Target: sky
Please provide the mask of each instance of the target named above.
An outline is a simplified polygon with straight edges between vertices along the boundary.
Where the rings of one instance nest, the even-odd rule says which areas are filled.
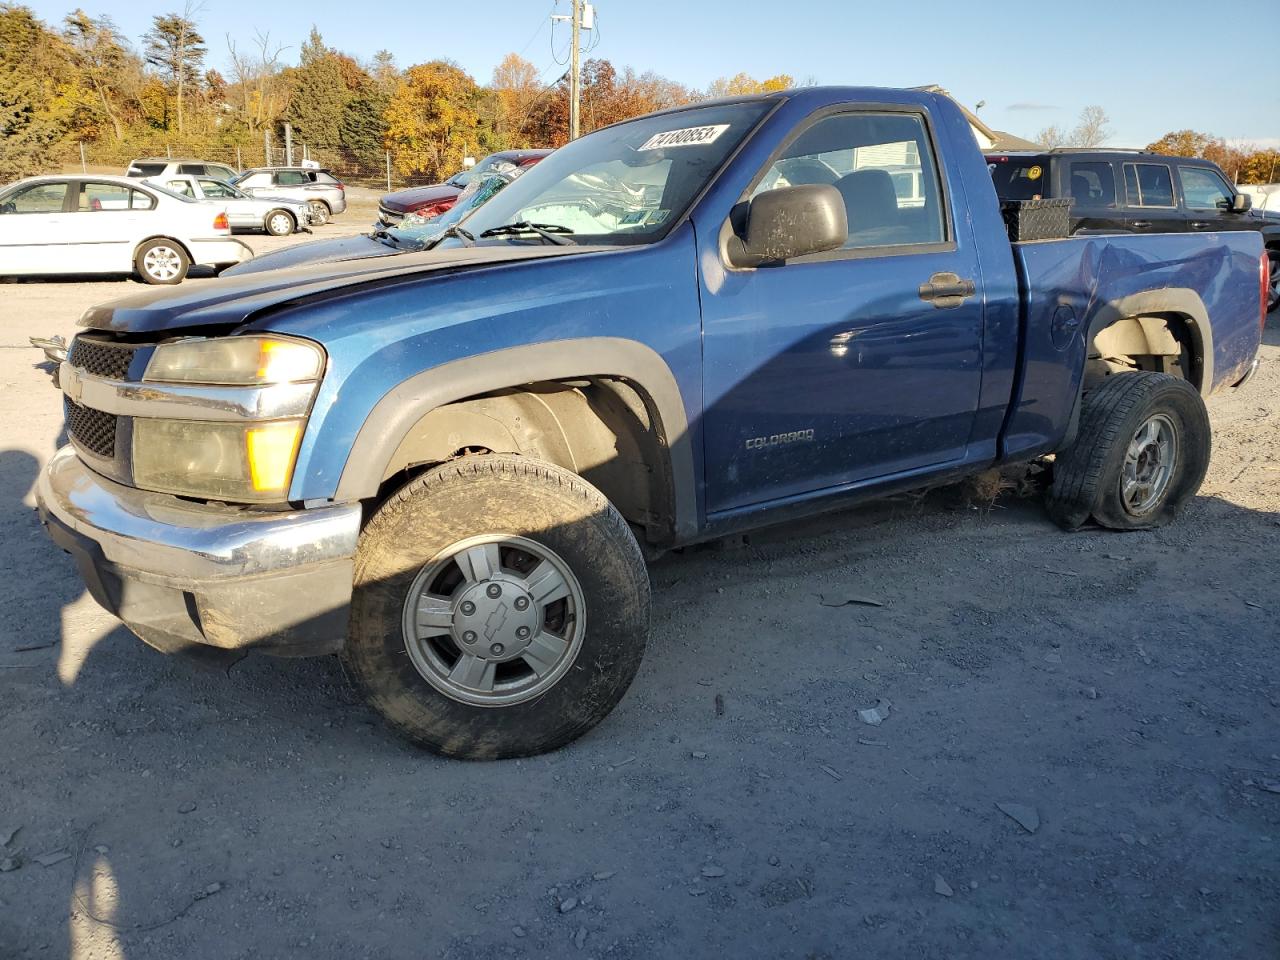
[[[597,30],[585,36],[593,55],[642,71],[650,69],[688,86],[703,88],[716,78],[744,72],[759,78],[786,72],[802,82],[886,86],[941,85],[979,115],[989,126],[1030,138],[1051,123],[1070,128],[1085,105],[1100,104],[1112,118],[1110,146],[1143,146],[1172,130],[1190,128],[1239,142],[1280,148],[1280,4],[1275,0],[1238,0],[1224,7],[1196,0],[1071,0],[1064,4],[835,0],[596,0]],[[507,52],[522,53],[552,82],[564,72],[569,38],[568,24],[551,25],[550,15],[568,13],[569,0],[385,1],[366,5],[334,0],[268,4],[246,0],[206,0],[196,17],[210,50],[209,64],[227,73],[227,35],[243,48],[252,42],[255,30],[269,31],[273,41],[289,46],[283,57],[292,63],[313,22],[328,44],[365,61],[385,47],[402,67],[441,57],[456,60],[482,84]],[[167,12],[185,0],[82,0],[90,15],[108,14],[136,45],[156,13]],[[56,25],[75,4],[26,0],[39,17]]]

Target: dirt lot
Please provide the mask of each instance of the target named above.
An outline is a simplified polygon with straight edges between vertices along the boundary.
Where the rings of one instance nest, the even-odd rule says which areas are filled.
[[[0,284],[0,712],[5,736],[0,744],[0,957],[148,958],[603,957],[1248,958],[1280,958],[1280,590],[1280,328],[1267,330],[1263,370],[1247,388],[1212,400],[1216,448],[1209,480],[1180,523],[1161,532],[1060,534],[1033,500],[1007,496],[983,510],[947,491],[756,535],[744,549],[687,551],[653,566],[655,623],[645,665],[624,703],[599,729],[566,750],[530,761],[482,764],[442,761],[401,744],[354,698],[334,660],[199,664],[153,653],[95,605],[36,521],[31,484],[60,434],[60,399],[25,342],[28,334],[71,333],[83,307],[139,289],[126,281]],[[366,210],[343,217],[321,235],[351,232],[370,221]],[[881,726],[861,722],[858,709],[891,703]],[[875,599],[884,606],[824,606],[818,597]],[[1029,832],[999,806],[1039,821]]]

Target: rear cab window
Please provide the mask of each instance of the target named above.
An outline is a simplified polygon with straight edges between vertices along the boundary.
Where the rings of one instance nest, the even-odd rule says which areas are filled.
[[[1147,163],[1124,163],[1124,172],[1128,205],[1132,207],[1148,207],[1171,208],[1176,206],[1173,190],[1171,170],[1167,164]]]
[[[1000,156],[988,156],[988,167],[999,200],[1020,201],[1041,199],[1052,192],[1048,182],[1050,166],[1048,156]]]

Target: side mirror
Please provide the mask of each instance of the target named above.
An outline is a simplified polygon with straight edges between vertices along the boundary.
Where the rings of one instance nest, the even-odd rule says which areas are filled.
[[[794,186],[767,191],[758,195],[748,203],[744,230],[729,239],[728,252],[730,264],[739,268],[781,263],[804,255],[838,249],[847,242],[849,233],[846,210],[842,195],[833,186],[822,184]]]
[[[1250,195],[1242,193],[1238,193],[1234,195],[1231,208],[1232,212],[1241,213],[1249,211],[1252,206],[1252,200]]]

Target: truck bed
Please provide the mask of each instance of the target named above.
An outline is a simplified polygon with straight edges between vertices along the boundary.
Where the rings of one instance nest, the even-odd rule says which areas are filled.
[[[1143,314],[1181,317],[1193,334],[1192,361],[1200,373],[1194,378],[1203,396],[1236,383],[1246,375],[1260,342],[1259,263],[1264,251],[1260,235],[1246,231],[1215,234],[1097,235],[1012,245],[1021,296],[1018,373],[1002,440],[1001,459],[1015,460],[1055,450],[1062,438],[1063,428],[1072,429],[1072,415],[1093,334],[1118,318],[1134,315],[1127,298],[1144,294]],[[1153,289],[1159,302],[1152,304]]]

